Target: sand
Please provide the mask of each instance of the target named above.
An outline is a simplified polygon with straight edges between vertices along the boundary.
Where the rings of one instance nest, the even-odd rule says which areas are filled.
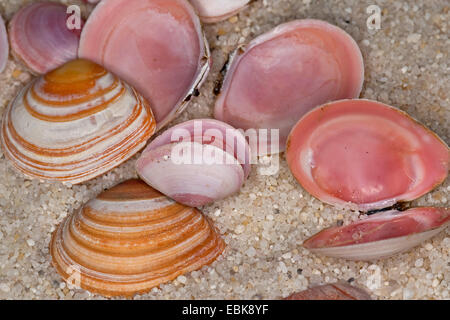
[[[226,252],[209,267],[187,274],[144,295],[136,296],[135,299],[270,299],[287,296],[310,286],[343,280],[365,289],[376,299],[449,299],[450,265],[450,228],[412,250],[388,259],[369,262],[351,262],[314,255],[301,247],[302,241],[321,229],[334,225],[340,220],[346,222],[359,218],[357,213],[335,209],[310,196],[295,180],[287,167],[284,155],[281,155],[279,173],[269,177],[258,174],[258,166],[254,166],[249,179],[239,194],[201,209],[215,222],[227,244]],[[214,83],[228,55],[238,44],[242,44],[280,24],[298,18],[313,18],[322,19],[341,27],[355,38],[364,56],[366,77],[361,97],[373,99],[401,108],[433,130],[448,144],[450,140],[450,103],[449,28],[450,14],[448,0],[414,1],[377,1],[382,11],[381,30],[368,30],[366,21],[369,16],[365,9],[376,1],[277,0],[258,0],[237,16],[221,23],[205,26],[214,62],[207,81],[189,107],[174,123],[196,118],[211,117],[215,98],[213,94]],[[136,175],[134,168],[135,157],[114,170],[92,181],[75,186],[69,186],[31,181],[15,171],[0,151],[0,299],[94,299],[103,298],[82,290],[69,290],[51,265],[48,247],[52,231],[64,218],[103,190]],[[0,114],[18,91],[32,76],[10,58],[5,71],[0,76]],[[448,206],[450,199],[450,184],[448,179],[440,187],[414,202],[414,205]],[[7,21],[27,1],[13,0],[0,0],[0,13]],[[86,16],[91,8],[84,6],[83,12]],[[74,0],[69,3],[82,4]]]

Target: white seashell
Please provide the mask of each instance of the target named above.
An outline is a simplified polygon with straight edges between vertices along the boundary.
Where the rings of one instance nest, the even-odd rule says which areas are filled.
[[[191,4],[193,5],[197,12],[201,20],[206,23],[212,23],[221,21],[226,19],[236,14],[247,6],[250,2],[250,0],[190,0]]]
[[[243,135],[235,129],[220,121],[208,119],[197,119],[180,124],[169,129],[150,143],[136,163],[136,168],[141,178],[154,188],[181,203],[194,207],[204,205],[222,199],[235,193],[240,189],[250,172],[250,149]]]

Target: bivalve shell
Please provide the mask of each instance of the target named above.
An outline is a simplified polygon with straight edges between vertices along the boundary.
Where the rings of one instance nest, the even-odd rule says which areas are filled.
[[[50,249],[53,260],[53,264],[62,277],[71,284],[105,296],[130,296],[148,291],[152,288],[188,272],[199,269],[203,266],[211,263],[223,252],[225,245],[209,220],[202,215],[198,210],[181,205],[169,199],[139,180],[129,180],[101,194],[95,199],[87,203],[82,209],[65,219],[53,234]]]
[[[420,244],[424,241],[436,235],[450,225],[450,208],[439,208],[421,207],[407,210],[403,212],[392,210],[375,214],[366,219],[354,222],[346,226],[334,227],[323,230],[305,241],[303,246],[315,253],[333,257],[351,260],[374,260],[388,257],[408,250]]]
[[[127,81],[150,101],[156,120],[158,130],[169,122],[177,115],[183,111],[198,88],[206,77],[210,67],[210,52],[201,28],[200,22],[192,6],[186,0],[107,0],[99,3],[90,16],[83,29],[80,42],[79,57],[97,62]]]
[[[88,180],[108,171],[125,161],[145,146],[146,142],[154,132],[156,126],[149,104],[134,89],[114,75],[108,72],[102,67],[92,62],[80,59],[72,61],[53,71],[34,80],[20,91],[4,112],[2,127],[1,142],[5,154],[19,170],[28,176],[46,180],[68,182],[74,184]]]
[[[9,46],[7,33],[4,22],[0,14],[0,74],[5,69],[7,61],[8,61],[9,50]]]
[[[223,121],[241,129],[262,129],[279,130],[278,138],[274,142],[271,137],[259,136],[259,145],[267,145],[266,149],[258,148],[258,154],[283,152],[288,134],[299,118],[316,106],[332,100],[359,97],[364,77],[364,71],[362,55],[355,41],[343,30],[326,22],[318,20],[297,20],[277,26],[271,31],[258,37],[245,46],[238,49],[231,57],[221,91],[215,105],[214,115],[216,119]]]
[[[220,121],[209,119],[196,119],[175,126],[167,130],[148,145],[137,162],[136,167],[141,178],[156,189],[179,202],[189,206],[201,206],[222,199],[235,193],[240,189],[250,172],[250,148],[243,134],[234,128]]]
[[[67,8],[65,5],[53,2],[45,1],[43,2],[36,2],[24,7],[15,14],[9,25],[10,42],[13,55],[34,73],[43,74],[60,66],[69,61],[77,58],[80,35],[83,22],[80,17],[80,29],[76,29],[70,30],[67,23],[68,19]]]
[[[201,20],[206,23],[212,23],[221,21],[226,19],[236,14],[243,9],[249,4],[250,0],[190,0],[191,4],[193,5],[197,12]]]
[[[362,289],[352,286],[347,283],[341,282],[336,283],[324,285],[313,287],[309,289],[299,292],[292,294],[284,300],[371,300],[370,296],[367,292]]]
[[[449,150],[447,145],[432,132],[400,110],[375,101],[354,99],[332,102],[316,108],[300,119],[291,132],[287,145],[287,161],[293,175],[308,192],[322,201],[333,205],[365,211],[387,208],[398,202],[411,201],[427,193],[446,179],[449,168]]]

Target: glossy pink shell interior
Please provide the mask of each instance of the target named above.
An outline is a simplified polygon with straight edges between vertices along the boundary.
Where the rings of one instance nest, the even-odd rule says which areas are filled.
[[[361,52],[353,39],[341,29],[326,22],[317,20],[298,20],[281,25],[269,32],[255,39],[240,53],[233,60],[226,77],[221,94],[216,102],[215,111],[215,118],[228,123],[235,127],[244,129],[255,128],[279,129],[280,151],[283,151],[288,134],[298,119],[311,109],[328,101],[359,97],[364,77],[364,70]]]
[[[443,181],[447,177],[449,166],[449,148],[436,135],[401,111],[378,102],[366,100],[343,100],[318,107],[303,117],[294,127],[287,143],[287,162],[294,176],[307,191],[324,202],[336,205],[355,204],[359,210],[369,210],[389,207],[399,201],[409,201],[417,198],[428,192]]]

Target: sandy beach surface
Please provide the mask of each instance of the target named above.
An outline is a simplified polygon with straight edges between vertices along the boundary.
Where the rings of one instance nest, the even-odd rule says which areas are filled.
[[[301,246],[302,241],[322,229],[342,221],[346,223],[359,217],[357,213],[336,209],[310,196],[292,177],[283,153],[280,157],[280,171],[272,176],[259,175],[257,164],[239,194],[202,208],[203,212],[213,220],[227,244],[224,254],[210,266],[180,277],[134,299],[272,299],[286,296],[314,285],[346,280],[368,291],[374,299],[449,299],[450,265],[450,228],[410,251],[388,259],[369,262],[352,262],[313,255]],[[252,3],[248,9],[222,23],[204,26],[212,52],[213,66],[207,80],[188,108],[174,123],[196,118],[212,117],[215,98],[213,90],[227,56],[237,45],[245,43],[281,23],[295,19],[310,18],[322,19],[342,28],[354,37],[361,49],[365,63],[365,82],[361,97],[375,100],[395,106],[407,112],[437,133],[446,143],[450,143],[450,100],[449,29],[450,13],[449,2],[445,0],[414,1],[366,0],[259,0]],[[74,186],[46,183],[30,180],[14,170],[0,150],[0,299],[99,299],[103,298],[83,290],[70,290],[52,267],[48,248],[51,234],[62,220],[102,191],[136,175],[134,168],[136,156],[114,170],[92,181]],[[5,71],[0,74],[0,116],[19,89],[33,77],[10,57]],[[448,179],[441,186],[414,202],[413,205],[450,206],[450,184]],[[32,1],[12,0],[0,0],[0,13],[7,23],[19,8]],[[366,10],[373,3],[381,9],[381,30],[369,30],[366,22],[370,15]],[[81,5],[86,18],[92,8],[80,1],[70,0],[60,2]]]

